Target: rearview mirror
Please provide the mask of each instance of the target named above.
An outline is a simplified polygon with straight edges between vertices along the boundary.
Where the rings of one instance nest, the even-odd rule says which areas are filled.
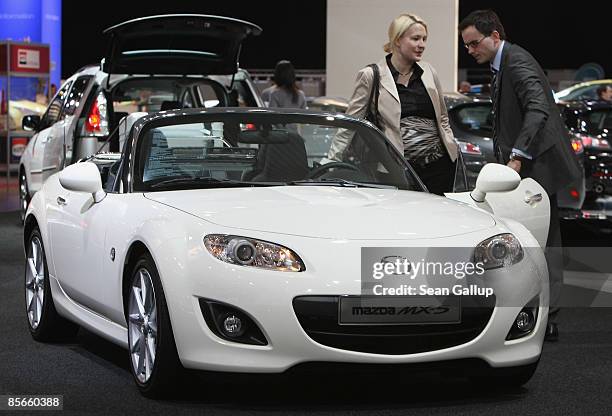
[[[101,179],[100,173],[96,165],[90,162],[82,162],[71,165],[67,167],[59,173],[59,181],[62,186],[68,190],[78,192],[91,193],[96,203],[102,201],[106,195],[103,189]]]
[[[38,128],[41,119],[39,115],[27,115],[23,117],[22,122],[22,128],[27,131],[36,131]]]
[[[521,181],[520,175],[516,171],[509,167],[501,164],[493,163],[487,163],[481,170],[477,178],[475,188],[470,195],[477,202],[484,202],[487,193],[492,192],[506,192],[511,191],[517,188]]]

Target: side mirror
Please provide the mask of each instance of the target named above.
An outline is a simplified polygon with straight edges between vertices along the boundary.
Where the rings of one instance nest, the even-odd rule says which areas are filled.
[[[511,191],[517,188],[521,181],[520,175],[514,170],[507,166],[495,163],[487,163],[482,169],[477,177],[475,189],[470,194],[474,201],[479,202],[484,202],[487,193],[492,192],[506,192]]]
[[[89,193],[93,195],[94,200],[96,203],[102,201],[106,195],[105,191],[103,190],[100,173],[96,165],[90,162],[82,162],[71,165],[67,167],[59,173],[59,183],[65,188],[72,191]]]
[[[22,128],[27,131],[36,131],[38,128],[41,119],[39,115],[27,115],[23,117],[22,122]]]

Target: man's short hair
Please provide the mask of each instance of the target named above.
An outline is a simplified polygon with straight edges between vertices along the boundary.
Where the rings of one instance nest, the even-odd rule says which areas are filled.
[[[608,88],[612,88],[612,85],[608,84],[605,84],[600,86],[596,89],[596,93],[598,98],[602,98],[602,96],[606,91]]]
[[[472,12],[459,23],[459,32],[461,32],[472,25],[481,33],[486,36],[491,35],[493,31],[497,31],[500,35],[500,39],[505,40],[506,36],[504,28],[499,18],[495,12],[489,9],[485,10],[477,10]]]

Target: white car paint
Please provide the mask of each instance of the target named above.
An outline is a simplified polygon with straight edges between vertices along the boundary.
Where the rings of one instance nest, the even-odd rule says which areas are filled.
[[[548,285],[545,261],[541,250],[526,250],[524,260],[512,266],[487,272],[487,278],[497,294],[499,303],[523,305],[539,294],[540,308],[537,326],[533,333],[519,340],[503,341],[520,307],[496,307],[487,327],[476,339],[455,347],[415,354],[391,355],[356,352],[324,346],[310,339],[298,323],[291,302],[294,297],[307,294],[360,295],[360,249],[369,246],[404,247],[473,246],[493,235],[512,231],[524,247],[538,247],[537,241],[525,227],[511,220],[499,220],[484,211],[452,200],[410,191],[324,187],[299,187],[176,191],[152,194],[109,194],[97,204],[91,194],[64,190],[54,174],[35,197],[28,211],[38,221],[48,255],[54,301],[59,313],[122,346],[128,345],[122,293],[124,263],[132,243],[139,240],[150,250],[162,279],[181,363],[188,368],[230,371],[279,372],[304,361],[322,361],[384,363],[410,363],[474,357],[481,358],[496,367],[513,366],[535,362],[540,356],[546,321]],[[204,247],[202,240],[206,234],[229,233],[274,242],[290,248],[301,256],[306,266],[304,273],[282,273],[226,264],[212,257]],[[200,296],[239,306],[256,319],[270,343],[265,346],[244,345],[222,340],[212,333],[203,319],[198,302]],[[378,212],[377,227],[366,224],[363,217]],[[450,216],[461,232],[448,232]],[[57,205],[58,195],[65,199],[67,205]],[[113,247],[117,254],[113,262],[110,253]],[[275,220],[270,222],[269,211],[274,211]],[[257,226],[259,215],[264,220]]]
[[[497,193],[493,192],[488,194],[484,202],[478,202],[473,199],[469,193],[451,193],[445,194],[446,197],[469,204],[507,219],[512,219],[518,221],[530,230],[530,232],[536,239],[539,247],[545,247],[548,236],[550,208],[550,201],[547,193],[542,191],[540,185],[531,178],[526,178],[522,180],[517,188],[509,192]]]

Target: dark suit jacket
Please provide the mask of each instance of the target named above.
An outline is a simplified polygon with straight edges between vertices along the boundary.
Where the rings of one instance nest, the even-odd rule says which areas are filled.
[[[502,52],[501,64],[493,97],[495,113],[495,134],[494,141],[499,151],[500,163],[507,163],[512,149],[517,149],[531,156],[533,160],[523,160],[520,176],[533,178],[544,187],[548,194],[554,194],[581,176],[580,167],[570,143],[567,130],[558,110],[547,78],[540,66],[530,53],[519,46],[505,42]]]

